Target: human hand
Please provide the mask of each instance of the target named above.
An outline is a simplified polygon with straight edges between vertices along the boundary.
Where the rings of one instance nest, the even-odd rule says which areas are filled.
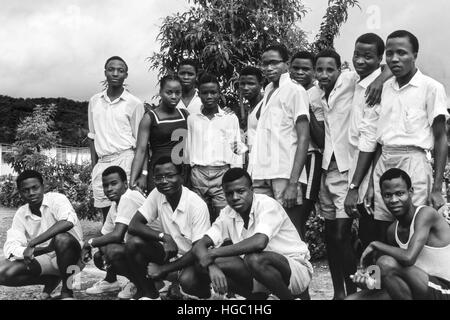
[[[373,215],[374,213],[374,188],[372,183],[370,183],[368,187],[368,189],[364,198],[364,206],[366,207],[368,214]]]
[[[34,258],[34,252],[35,248],[33,247],[27,246],[23,254],[23,256],[25,264],[29,265]]]
[[[213,289],[216,293],[218,293],[222,295],[226,294],[228,292],[228,288],[227,279],[225,275],[221,269],[215,265],[210,265],[208,269],[209,275]]]
[[[215,257],[211,251],[212,250],[208,250],[208,252],[201,257],[199,261],[200,266],[204,268],[206,268],[212,264],[214,263]]]
[[[358,197],[359,197],[358,189],[352,189],[348,191],[344,204],[345,211],[349,217],[354,218],[358,218],[361,216],[360,215],[357,208]]]
[[[289,183],[284,192],[283,199],[284,206],[287,208],[291,208],[295,206],[296,205],[297,197],[297,183]]]
[[[357,271],[354,275],[350,275],[350,277],[357,287],[364,290],[368,289],[372,289],[374,286],[375,279],[374,279],[366,272]]]
[[[166,233],[162,242],[163,248],[165,252],[164,262],[166,262],[177,255],[178,251],[178,249],[177,245],[171,236],[167,234]]]
[[[375,252],[374,242],[371,242],[364,251],[361,256],[360,263],[361,266],[365,268],[372,264],[373,260],[373,255]]]
[[[230,142],[231,149],[235,154],[240,155],[248,151],[249,150],[247,146],[243,143],[239,141],[232,141],[234,142]]]
[[[428,200],[430,205],[437,210],[440,210],[445,204],[446,206],[446,202],[443,197],[441,192],[439,191],[432,191],[429,196],[429,198]]]
[[[367,104],[372,107],[381,102],[381,98],[383,86],[383,81],[377,78],[370,84],[366,90],[365,95]]]

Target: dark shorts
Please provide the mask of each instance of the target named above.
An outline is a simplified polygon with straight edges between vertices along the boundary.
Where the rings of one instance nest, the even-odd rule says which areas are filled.
[[[428,289],[428,299],[433,300],[450,300],[450,282],[446,280],[437,277],[431,276],[429,276]]]
[[[322,154],[317,151],[313,151],[308,153],[306,162],[305,166],[307,175],[307,184],[302,184],[302,191],[304,199],[307,199],[315,202],[317,201],[321,185],[322,165]]]

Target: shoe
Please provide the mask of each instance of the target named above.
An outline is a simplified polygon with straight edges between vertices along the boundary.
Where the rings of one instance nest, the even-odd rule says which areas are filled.
[[[49,300],[51,299],[51,295],[49,293],[43,292],[39,295],[39,300]]]
[[[127,283],[118,294],[117,297],[120,299],[124,300],[128,300],[132,298],[136,294],[137,290],[137,289],[134,284],[130,281],[127,282]]]
[[[153,299],[149,297],[142,297],[137,300],[161,300],[161,298],[159,295],[158,298],[155,298]]]
[[[278,297],[272,294],[270,294],[267,298],[266,300],[280,300]]]
[[[121,289],[120,283],[117,281],[110,283],[104,280],[101,280],[96,283],[90,288],[86,289],[86,293],[89,294],[99,294],[120,291]]]
[[[167,293],[169,290],[170,285],[171,287],[171,282],[167,281],[159,281],[155,283],[155,287],[158,289],[159,293]]]

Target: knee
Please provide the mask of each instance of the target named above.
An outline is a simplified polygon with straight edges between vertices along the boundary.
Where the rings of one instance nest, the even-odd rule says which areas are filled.
[[[399,269],[399,265],[397,261],[393,258],[389,256],[383,255],[385,256],[382,256],[377,260],[376,265],[380,268],[381,274],[382,276],[386,276],[391,274],[397,270]]]
[[[125,258],[125,250],[124,246],[120,245],[108,245],[106,249],[106,251],[105,256],[108,261],[113,262],[121,260]]]
[[[97,268],[103,270],[104,268],[103,255],[100,251],[100,250],[96,252],[93,257],[93,261],[95,265]]]
[[[14,267],[10,265],[2,265],[4,266],[0,266],[0,285],[3,285],[8,282],[8,280],[14,277],[16,273]]]
[[[180,275],[178,280],[181,287],[184,292],[191,295],[196,295],[197,291],[197,285],[195,279],[194,272],[189,270],[184,270]]]
[[[261,254],[255,253],[251,253],[253,254],[247,254],[244,258],[244,262],[249,269],[253,271],[256,271],[261,269],[265,267],[267,261],[264,258]]]
[[[145,243],[140,237],[134,236],[136,237],[130,237],[127,241],[125,245],[126,252],[129,253],[134,253],[140,251],[140,250],[145,244]]]
[[[55,250],[66,250],[72,246],[76,242],[75,238],[68,233],[62,233],[55,236],[53,241],[54,241]]]

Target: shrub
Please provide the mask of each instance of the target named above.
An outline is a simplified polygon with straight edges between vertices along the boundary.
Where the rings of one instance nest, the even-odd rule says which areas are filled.
[[[326,249],[324,235],[325,223],[325,219],[318,214],[317,210],[313,210],[306,224],[306,233],[305,237],[310,251],[311,256],[311,260],[319,260],[326,257]]]
[[[51,160],[39,170],[44,178],[46,192],[58,192],[66,195],[71,202],[79,218],[84,219],[94,220],[98,219],[96,210],[93,205],[90,171],[90,166],[87,164],[81,165],[69,163],[61,163]],[[24,203],[19,194],[16,187],[16,183],[14,177],[8,176],[0,183],[0,204],[6,207],[13,208],[23,205]]]

